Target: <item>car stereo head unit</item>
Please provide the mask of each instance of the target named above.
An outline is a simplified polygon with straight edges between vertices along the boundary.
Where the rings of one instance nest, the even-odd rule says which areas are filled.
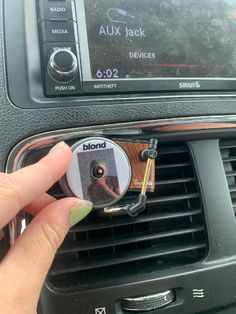
[[[68,0],[60,1],[38,0],[38,20],[43,70],[45,81],[45,91],[47,95],[136,92],[174,90],[228,90],[236,89],[236,0],[230,0],[137,0]]]

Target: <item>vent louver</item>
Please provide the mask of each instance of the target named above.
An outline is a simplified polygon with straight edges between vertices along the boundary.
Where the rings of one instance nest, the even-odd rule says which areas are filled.
[[[221,154],[225,171],[226,176],[231,197],[232,203],[234,209],[235,215],[236,213],[236,140],[226,140],[220,142],[220,146]]]
[[[167,267],[192,263],[200,260],[205,256],[207,248],[207,242],[201,198],[199,193],[197,181],[187,146],[180,144],[161,144],[158,149],[158,155],[156,171],[156,192],[148,194],[147,210],[135,218],[124,216],[108,218],[99,217],[94,211],[80,224],[72,228],[58,252],[50,271],[48,279],[55,287],[64,288],[75,285],[82,288],[89,284],[95,286],[99,285],[99,278],[104,285],[107,280],[108,285],[114,274],[124,277],[127,273],[134,275],[142,270],[149,272]],[[132,202],[137,198],[138,193],[128,191],[121,204]],[[56,197],[64,197],[58,184],[49,191]]]

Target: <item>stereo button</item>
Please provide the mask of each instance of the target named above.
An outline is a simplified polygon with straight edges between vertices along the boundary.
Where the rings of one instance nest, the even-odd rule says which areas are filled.
[[[48,69],[51,75],[55,80],[63,82],[67,82],[73,79],[74,79],[78,72],[78,62],[76,57],[74,53],[68,50],[60,50],[53,52],[53,53],[50,58],[48,65]]]
[[[55,1],[47,0],[41,0],[39,5],[40,7],[40,19],[43,20],[57,20],[61,21],[62,20],[66,21],[71,20],[75,20],[76,22],[75,9],[74,4],[75,3],[70,0],[59,1],[59,0]]]
[[[76,27],[77,24],[74,22],[58,22],[46,21],[42,23],[42,38],[43,42],[49,42],[53,43],[58,42],[78,42]]]

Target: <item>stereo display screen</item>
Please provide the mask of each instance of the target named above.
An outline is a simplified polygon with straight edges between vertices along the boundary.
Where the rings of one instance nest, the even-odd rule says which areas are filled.
[[[84,3],[92,79],[101,80],[112,79],[183,78],[236,78],[236,0],[85,0]]]

